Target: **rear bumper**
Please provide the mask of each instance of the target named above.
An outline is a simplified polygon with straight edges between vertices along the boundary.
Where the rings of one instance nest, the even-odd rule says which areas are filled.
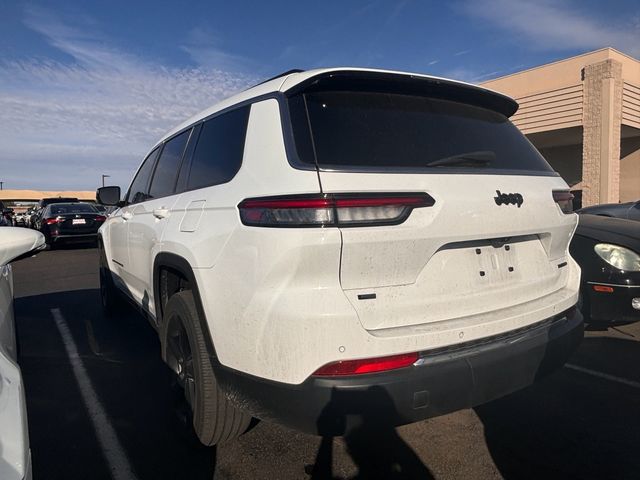
[[[640,285],[621,285],[595,282],[586,285],[589,293],[590,309],[590,322],[614,323],[624,323],[640,321],[640,309],[637,309],[632,306],[633,299],[640,299]],[[597,292],[593,290],[593,284],[609,286],[613,288],[613,292]]]
[[[581,341],[583,334],[582,314],[574,308],[526,328],[495,337],[436,351],[423,352],[419,361],[411,367],[386,372],[348,377],[311,377],[299,385],[284,384],[246,375],[215,364],[217,379],[229,398],[258,418],[275,421],[309,433],[324,435],[340,435],[367,421],[395,425],[406,424],[481,404],[530,385],[539,378],[563,365]]]
[[[75,241],[80,242],[85,242],[92,241],[97,239],[97,231],[96,233],[74,234],[51,235],[50,239],[52,242],[56,242],[60,241],[69,242]]]

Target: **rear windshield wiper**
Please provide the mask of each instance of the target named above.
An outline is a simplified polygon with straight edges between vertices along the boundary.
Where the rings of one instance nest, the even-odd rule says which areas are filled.
[[[491,151],[473,151],[459,154],[452,156],[439,159],[426,163],[426,167],[451,166],[460,166],[483,167],[488,166],[495,158],[495,153]]]

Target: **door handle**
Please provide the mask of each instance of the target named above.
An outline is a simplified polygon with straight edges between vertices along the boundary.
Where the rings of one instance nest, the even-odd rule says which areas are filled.
[[[133,214],[131,212],[127,211],[124,211],[122,215],[123,220],[127,221],[133,218]]]
[[[169,216],[169,209],[167,209],[163,207],[164,208],[153,209],[153,214],[156,218],[161,219],[165,218]]]

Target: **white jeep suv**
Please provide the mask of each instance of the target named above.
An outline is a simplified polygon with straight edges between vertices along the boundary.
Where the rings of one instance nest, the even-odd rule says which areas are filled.
[[[461,82],[399,72],[344,68],[289,72],[249,89],[197,115],[169,132],[144,159],[122,201],[118,186],[98,189],[99,202],[120,207],[99,230],[101,290],[104,309],[112,311],[123,293],[142,309],[159,333],[163,358],[176,374],[192,412],[194,429],[202,442],[209,445],[241,435],[252,417],[277,421],[308,432],[340,434],[365,419],[384,418],[397,426],[486,402],[526,386],[564,363],[582,338],[582,316],[576,309],[580,271],[567,249],[577,223],[567,185],[508,119],[519,107],[515,101],[501,94]]]

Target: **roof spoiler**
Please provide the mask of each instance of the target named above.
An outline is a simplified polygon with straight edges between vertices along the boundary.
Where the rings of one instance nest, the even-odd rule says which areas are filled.
[[[401,93],[409,95],[422,95],[474,105],[500,113],[507,117],[511,117],[517,110],[519,106],[515,100],[503,94],[477,86],[456,81],[432,77],[389,72],[379,72],[352,70],[335,70],[321,73],[297,84],[284,93],[289,96],[304,92],[337,90],[344,91],[370,91],[396,93]]]

